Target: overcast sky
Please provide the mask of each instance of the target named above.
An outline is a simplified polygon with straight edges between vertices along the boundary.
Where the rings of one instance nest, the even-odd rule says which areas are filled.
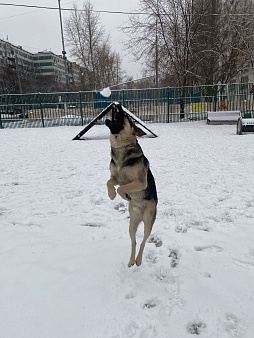
[[[34,53],[46,50],[50,50],[57,54],[62,54],[62,48],[59,18],[59,14],[57,10],[53,10],[26,8],[19,7],[5,6],[0,5],[0,38],[6,40],[15,45],[21,45],[24,49]],[[119,51],[123,60],[122,68],[126,71],[128,75],[132,75],[135,79],[141,77],[141,65],[132,61],[132,57],[127,51],[123,50],[123,45],[126,37],[123,33],[118,31],[117,27],[123,22],[128,20],[128,15],[120,14],[112,14],[100,13],[101,23],[105,25],[105,32],[111,36],[111,45],[115,51]],[[95,10],[122,11],[127,12],[135,10],[137,7],[138,0],[91,0]],[[4,2],[8,3],[32,5],[58,7],[58,0],[10,0]],[[61,4],[62,8],[71,8],[74,2],[81,8],[84,1],[82,0],[71,1],[67,0],[61,0]],[[62,15],[64,20],[70,13],[63,10]],[[68,46],[67,51],[68,58]]]

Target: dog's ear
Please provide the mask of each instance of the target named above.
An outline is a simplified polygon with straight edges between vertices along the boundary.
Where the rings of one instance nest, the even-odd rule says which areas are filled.
[[[135,122],[133,122],[131,118],[126,113],[125,116],[129,122],[130,126],[134,129],[134,134],[139,137],[141,137],[147,134],[140,128],[136,126]]]
[[[135,135],[139,137],[141,137],[147,134],[143,131],[143,130],[136,126],[135,122],[133,122],[129,115],[125,114],[126,119],[128,120],[131,127],[132,129],[133,127],[134,133]]]
[[[141,137],[147,134],[142,130],[142,129],[138,127],[134,124],[134,127],[133,125],[135,132],[136,136]]]

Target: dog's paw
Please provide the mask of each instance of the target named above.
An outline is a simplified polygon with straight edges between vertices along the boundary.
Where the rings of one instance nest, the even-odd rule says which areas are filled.
[[[139,266],[141,265],[142,261],[142,256],[140,256],[138,255],[136,259],[136,265]]]
[[[114,187],[112,189],[108,189],[108,195],[111,200],[114,200],[116,196],[116,191]]]
[[[133,259],[131,256],[129,263],[128,262],[128,267],[130,267],[134,265],[135,263],[135,256]]]
[[[117,190],[118,195],[122,197],[120,198],[122,198],[127,201],[129,201],[129,198],[127,197],[129,197],[126,193],[122,191],[121,187],[120,186]]]

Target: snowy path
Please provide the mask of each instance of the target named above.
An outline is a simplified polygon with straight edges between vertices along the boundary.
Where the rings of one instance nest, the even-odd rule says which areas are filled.
[[[80,127],[65,127],[38,129],[5,129],[0,131],[0,243],[0,338],[8,338],[87,338],[120,338],[137,337],[182,338],[195,336],[216,338],[239,337],[253,338],[254,327],[254,196],[253,192],[254,158],[254,135],[235,136],[236,126],[208,126],[203,122],[173,124],[151,124],[151,129],[160,136],[155,139],[146,138],[138,140],[149,160],[156,181],[159,199],[158,214],[150,240],[145,249],[142,267],[127,268],[130,250],[127,203],[118,197],[112,202],[107,196],[106,182],[109,177],[110,148],[107,127],[97,125],[88,132],[86,141],[70,141],[80,131]],[[138,244],[142,239],[142,225],[138,232]]]

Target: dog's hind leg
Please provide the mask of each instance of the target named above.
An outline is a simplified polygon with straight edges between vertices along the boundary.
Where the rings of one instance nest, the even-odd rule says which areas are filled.
[[[146,208],[143,215],[144,229],[144,237],[142,243],[141,243],[138,255],[136,259],[136,264],[137,266],[141,265],[142,261],[142,257],[145,245],[147,240],[151,233],[153,225],[155,221],[156,215],[156,203],[149,201],[145,202],[147,203]]]
[[[129,233],[131,240],[131,254],[130,259],[128,265],[128,267],[130,267],[135,264],[136,243],[136,234],[138,226],[141,221],[141,218],[140,211],[132,205],[134,204],[130,202],[129,207],[130,218]]]

